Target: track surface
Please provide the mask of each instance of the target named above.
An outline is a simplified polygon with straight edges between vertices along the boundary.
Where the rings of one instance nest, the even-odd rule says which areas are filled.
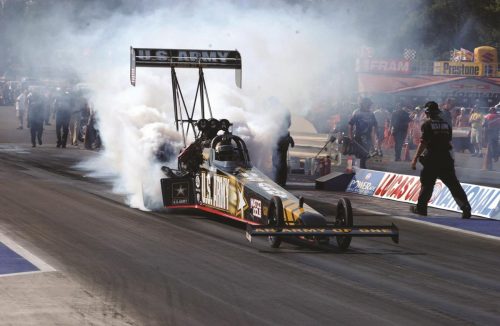
[[[0,278],[0,325],[42,325],[69,324],[112,325],[329,325],[335,324],[382,325],[456,325],[465,324],[498,325],[500,321],[500,241],[486,239],[381,215],[374,215],[355,209],[355,221],[359,224],[396,223],[400,229],[401,245],[396,245],[386,239],[354,239],[350,250],[343,254],[333,245],[320,248],[287,242],[279,250],[270,249],[263,239],[250,244],[245,240],[243,228],[235,224],[189,214],[143,212],[127,207],[120,196],[111,193],[109,184],[88,178],[74,167],[75,163],[96,153],[72,148],[63,151],[55,148],[53,131],[47,132],[45,145],[33,149],[27,143],[27,131],[4,135],[16,125],[5,125],[3,118],[0,123],[0,163],[0,231],[52,266],[57,271]],[[353,197],[354,207],[368,207],[386,214],[407,215],[407,205]],[[334,206],[320,203],[319,209],[334,213]],[[331,193],[332,204],[343,194]]]

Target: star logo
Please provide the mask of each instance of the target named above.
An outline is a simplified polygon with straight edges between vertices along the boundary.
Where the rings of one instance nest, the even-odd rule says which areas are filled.
[[[173,197],[179,198],[183,198],[187,196],[186,195],[187,188],[185,183],[179,183],[173,185]]]
[[[176,192],[177,190],[177,196],[184,196],[185,194],[185,188],[181,185],[177,188]]]

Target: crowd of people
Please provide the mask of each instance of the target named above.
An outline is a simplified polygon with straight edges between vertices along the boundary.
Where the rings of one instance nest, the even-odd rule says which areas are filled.
[[[382,107],[377,107],[372,111],[374,105],[370,99],[364,97],[360,103],[359,108],[353,112],[347,124],[346,133],[353,144],[353,151],[360,160],[360,168],[366,168],[366,160],[375,153],[382,155],[383,151],[394,150],[394,161],[410,161],[410,149],[416,149],[421,140],[422,134],[421,127],[427,118],[424,110],[420,107],[410,108],[403,105],[398,105],[390,111]],[[470,153],[472,157],[483,158],[478,164],[483,170],[493,170],[493,161],[498,161],[500,151],[498,147],[500,124],[500,103],[490,108],[480,108],[476,106],[471,108],[455,107],[451,101],[447,101],[441,105],[440,117],[452,127],[453,133],[452,142],[454,152]]]
[[[68,141],[70,145],[77,146],[81,143],[87,149],[98,149],[101,145],[99,134],[96,125],[96,121],[95,112],[92,110],[88,100],[83,92],[67,87],[55,87],[53,88],[40,85],[33,85],[20,88],[14,98],[17,119],[19,124],[17,128],[22,130],[26,127],[30,129],[31,141],[32,147],[43,144],[43,136],[44,126],[51,126],[53,121],[55,124],[57,138],[55,144],[57,148],[66,148]]]

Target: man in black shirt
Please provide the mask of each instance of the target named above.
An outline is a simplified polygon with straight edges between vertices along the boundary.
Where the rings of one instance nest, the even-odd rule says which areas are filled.
[[[436,179],[440,178],[444,184],[448,187],[455,201],[462,211],[462,218],[470,218],[471,214],[471,207],[468,201],[467,196],[460,184],[455,174],[454,161],[451,152],[452,148],[451,143],[451,126],[440,117],[440,112],[437,103],[431,101],[425,104],[425,113],[428,118],[421,126],[422,134],[421,140],[411,164],[412,169],[416,170],[417,158],[423,165],[420,177],[421,187],[418,199],[417,205],[411,207],[411,211],[417,214],[426,216],[428,202],[432,195]]]
[[[57,148],[65,148],[67,143],[67,138],[69,130],[69,125],[71,117],[73,106],[73,99],[71,95],[67,89],[55,99],[54,106],[55,110],[54,112],[56,123]]]
[[[28,96],[28,122],[30,130],[32,147],[36,147],[36,142],[38,139],[38,144],[42,145],[43,124],[44,120],[44,100],[42,95],[40,94],[40,90],[33,90]]]
[[[398,107],[393,113],[391,117],[391,131],[394,138],[395,144],[395,161],[401,161],[401,153],[404,142],[407,135],[408,127],[410,120],[411,120],[409,114],[402,107]]]
[[[376,137],[377,123],[374,113],[370,109],[372,105],[372,101],[368,98],[363,98],[360,102],[360,108],[354,111],[348,125],[348,136],[352,142],[354,139],[354,146],[356,154],[356,157],[360,159],[360,168],[366,168],[366,162],[370,155],[370,150],[372,146],[377,146],[378,142]]]
[[[287,157],[289,146],[294,147],[295,143],[288,130],[291,126],[291,117],[290,113],[287,113],[283,127],[281,129],[281,135],[279,136],[275,150],[273,151],[272,160],[274,180],[276,183],[283,187],[286,185],[288,170],[287,161]]]

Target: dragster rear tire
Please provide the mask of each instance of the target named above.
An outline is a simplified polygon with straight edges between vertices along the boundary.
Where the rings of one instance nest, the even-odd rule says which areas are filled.
[[[269,225],[275,227],[281,227],[285,225],[284,221],[283,212],[283,207],[281,198],[277,196],[273,196],[270,203],[269,208],[269,212],[268,217]],[[272,248],[279,248],[281,244],[282,240],[279,236],[268,236],[268,240],[269,244]]]
[[[144,208],[147,210],[153,210],[153,199],[145,193],[144,189],[144,185],[142,183],[141,185],[141,189],[143,201]]]
[[[348,198],[342,197],[339,201],[337,205],[337,212],[335,222],[336,227],[348,227],[348,228],[353,226],[353,219],[352,206],[350,201]],[[344,251],[348,249],[350,245],[352,238],[351,236],[337,236],[336,238],[337,244],[340,250]]]

